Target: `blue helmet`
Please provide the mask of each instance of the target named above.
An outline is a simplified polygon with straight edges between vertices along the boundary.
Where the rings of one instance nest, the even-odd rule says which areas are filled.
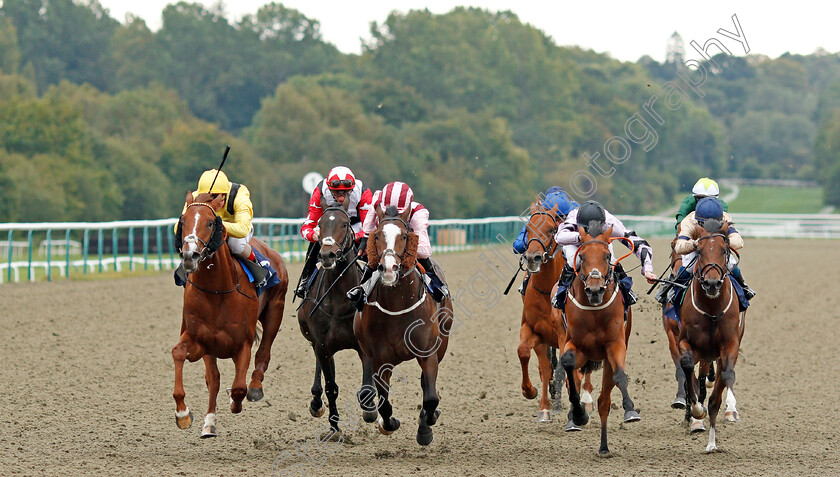
[[[556,205],[557,209],[557,214],[563,217],[567,216],[571,211],[578,207],[578,203],[568,197],[565,191],[560,186],[553,186],[547,190],[544,198],[541,203],[542,206],[548,209],[553,209]]]
[[[718,199],[713,197],[706,197],[699,200],[696,205],[695,214],[695,218],[700,222],[711,219],[718,220],[722,220],[723,216],[723,209],[722,205]]]

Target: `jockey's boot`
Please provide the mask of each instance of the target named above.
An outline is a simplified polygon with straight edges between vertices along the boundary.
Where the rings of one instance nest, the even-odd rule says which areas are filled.
[[[556,295],[552,300],[552,306],[559,309],[564,309],[566,293],[575,275],[574,269],[566,262],[558,280],[558,289]]]
[[[263,268],[260,264],[256,262],[256,258],[254,252],[252,251],[250,256],[241,260],[245,267],[246,266],[253,277],[255,286],[257,288],[264,286],[269,272]]]
[[[316,267],[318,259],[318,253],[320,249],[320,243],[316,242],[311,242],[308,249],[306,257],[306,261],[300,277],[298,285],[294,293],[299,298],[305,298],[309,280]]]
[[[671,287],[672,286],[663,282],[659,287],[655,296],[656,301],[664,305],[667,303],[668,292]],[[670,274],[668,278],[669,282],[674,280],[673,274]]]
[[[742,288],[745,296],[747,300],[751,300],[756,296],[756,292],[747,285],[745,281],[742,273],[739,267],[735,267],[731,272],[732,277],[736,279],[736,280]]]
[[[530,277],[530,273],[526,273],[526,274],[522,282],[522,283],[518,289],[519,293],[523,296],[525,295],[527,289],[528,283]]]
[[[350,289],[346,294],[347,298],[355,303],[355,307],[358,311],[362,311],[366,297],[375,281],[371,279],[375,269],[366,264],[363,273],[360,284],[357,286]]]
[[[637,303],[638,297],[632,289],[632,279],[629,279],[621,263],[620,262],[615,264],[614,268],[615,278],[620,289],[622,290],[627,306]]]
[[[449,296],[449,291],[447,287],[436,273],[434,265],[429,257],[425,258],[418,258],[418,262],[422,265],[431,281],[433,293],[433,298],[439,303],[447,296]]]

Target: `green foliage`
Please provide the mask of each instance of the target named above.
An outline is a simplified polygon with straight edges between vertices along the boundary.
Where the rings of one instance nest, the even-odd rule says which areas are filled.
[[[740,185],[738,197],[728,204],[729,210],[736,213],[817,213],[822,209],[823,191],[816,187],[789,187]]]

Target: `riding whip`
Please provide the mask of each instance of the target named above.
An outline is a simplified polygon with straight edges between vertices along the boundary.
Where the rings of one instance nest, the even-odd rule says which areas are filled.
[[[228,154],[231,148],[229,145],[225,145],[225,151],[223,155],[223,158],[218,168],[217,167],[217,172],[214,178],[208,191],[212,190],[214,184],[228,156]]]

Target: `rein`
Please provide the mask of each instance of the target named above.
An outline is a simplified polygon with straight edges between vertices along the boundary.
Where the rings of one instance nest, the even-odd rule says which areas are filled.
[[[368,301],[367,304],[374,306],[382,312],[391,316],[396,316],[411,312],[421,305],[425,301],[427,293],[426,292],[426,287],[420,274],[416,267],[413,267],[410,271],[416,271],[418,275],[418,278],[422,292],[418,300],[410,306],[398,311],[391,311],[386,309],[376,301]]]

